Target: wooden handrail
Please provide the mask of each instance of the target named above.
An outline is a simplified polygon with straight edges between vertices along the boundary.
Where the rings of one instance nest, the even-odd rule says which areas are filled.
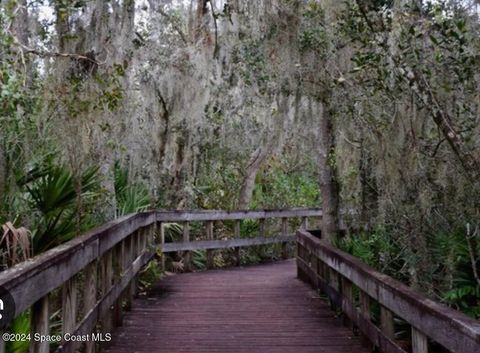
[[[305,209],[299,208],[292,208],[290,209],[281,209],[261,210],[247,211],[249,210],[223,211],[210,210],[200,211],[156,211],[157,221],[162,222],[202,221],[229,220],[257,219],[278,218],[309,217],[322,217],[322,210],[319,208],[309,208]]]
[[[218,240],[213,239],[213,221],[224,220],[263,219],[274,218],[288,219],[294,217],[321,217],[322,213],[320,209],[289,209],[285,210],[239,211],[164,211],[158,210],[128,215],[108,223],[70,241],[0,273],[0,286],[9,292],[15,300],[15,316],[32,307],[32,333],[49,334],[49,295],[58,288],[62,288],[62,331],[75,335],[89,334],[94,331],[100,321],[102,332],[107,332],[119,322],[115,322],[125,303],[129,306],[136,289],[136,278],[140,269],[152,259],[158,246],[163,252],[176,251],[187,251],[197,249],[217,249],[233,247],[238,251],[238,247],[262,244],[282,243],[294,240],[294,235],[282,234],[277,237],[261,237],[245,239],[239,239],[239,224],[235,226],[236,239]],[[155,234],[161,233],[161,223],[184,222],[184,243],[163,243],[164,235],[159,236],[162,242],[155,242]],[[207,222],[208,241],[190,241],[188,222]],[[61,344],[56,352],[73,352],[80,347],[78,342],[68,341]],[[32,352],[47,353],[49,349],[49,342],[32,342]],[[78,305],[77,297],[81,297],[83,305],[80,321],[77,322],[76,309]],[[84,348],[87,353],[95,351],[95,344],[89,341]],[[3,342],[0,342],[1,353]]]
[[[374,270],[356,258],[335,248],[305,231],[301,230],[297,232],[297,258],[298,274],[300,278],[309,282],[316,288],[327,294],[333,304],[341,308],[350,321],[375,345],[384,353],[403,353],[407,351],[397,343],[393,336],[394,330],[393,313],[411,325],[412,331],[412,339],[411,344],[413,353],[427,353],[430,339],[455,353],[467,353],[480,352],[480,322],[446,306],[433,301],[418,293],[412,289],[388,276]],[[370,303],[371,299],[381,305],[381,324],[379,328],[370,321]],[[360,304],[358,309],[352,298],[352,284],[357,287],[360,293]]]

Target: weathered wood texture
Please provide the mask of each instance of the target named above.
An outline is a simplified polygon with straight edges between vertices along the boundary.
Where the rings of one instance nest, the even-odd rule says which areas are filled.
[[[197,221],[233,220],[240,219],[255,219],[278,218],[287,217],[285,218],[304,217],[322,217],[322,210],[318,208],[304,209],[298,209],[261,210],[255,211],[157,211],[157,221],[168,222]]]
[[[165,251],[185,251],[186,270],[192,269],[189,251],[197,249],[219,249],[234,246],[237,250],[237,264],[240,258],[239,247],[289,241],[294,238],[286,236],[273,238],[214,240],[212,222],[216,220],[229,220],[277,218],[322,216],[321,209],[290,209],[289,210],[255,211],[153,211],[129,215],[115,220],[27,261],[0,273],[0,285],[11,293],[16,303],[16,315],[32,307],[32,333],[48,330],[48,312],[44,311],[48,304],[48,295],[57,288],[62,287],[62,332],[75,335],[99,332],[110,332],[121,323],[123,309],[128,309],[137,291],[138,273],[155,255],[156,245]],[[183,242],[176,244],[165,244],[164,235],[160,234],[162,245],[153,244],[154,234],[162,222],[183,222]],[[202,242],[191,241],[189,221],[207,221],[209,240]],[[90,343],[86,344],[70,341],[64,342],[57,348],[57,352],[73,352],[79,350],[94,353],[96,346]],[[45,352],[49,348],[47,342],[32,345],[32,352]],[[234,235],[239,236],[239,222]],[[213,259],[210,252],[210,266]]]
[[[284,352],[299,353],[368,353],[361,345],[359,337],[353,335],[350,330],[346,329],[325,302],[295,277],[295,263],[291,260],[272,264],[225,270],[219,270],[190,274],[182,274],[168,277],[160,283],[145,297],[135,301],[131,312],[126,315],[124,325],[115,332],[111,345],[106,347],[104,353],[148,353],[153,352],[184,353],[225,353],[229,352],[242,353],[280,353]]]
[[[101,257],[108,251],[112,249],[123,240],[143,227],[152,226],[157,222],[201,221],[235,219],[253,219],[279,217],[302,217],[315,216],[320,217],[322,213],[320,209],[289,209],[287,210],[236,211],[229,212],[225,211],[152,211],[127,215],[104,225],[70,241],[0,273],[0,286],[9,291],[15,299],[17,315],[30,307],[37,301],[81,271],[91,262]]]
[[[374,270],[356,258],[335,248],[305,231],[301,230],[297,233],[297,258],[298,274],[300,278],[308,282],[329,296],[330,300],[342,309],[344,313],[374,345],[378,347],[381,352],[389,352],[400,353],[405,351],[394,339],[394,324],[393,315],[400,317],[413,326],[412,331],[412,353],[428,353],[428,346],[427,337],[455,353],[467,353],[480,352],[480,322],[468,317],[461,313],[435,302],[416,292],[407,286],[385,275]],[[345,295],[338,290],[338,279],[332,280],[332,273],[345,279],[357,286],[360,292],[360,308],[358,309],[349,294]],[[373,300],[381,304],[381,328],[377,327],[370,321],[369,300]],[[328,267],[329,271],[318,271],[323,267]],[[324,274],[329,272],[328,277]]]
[[[188,242],[183,242],[165,243],[162,249],[162,251],[166,253],[170,252],[198,250],[213,249],[222,249],[258,245],[262,245],[278,243],[290,242],[295,240],[295,235],[281,235],[283,236],[269,237],[262,237],[250,238],[219,240],[212,240]]]

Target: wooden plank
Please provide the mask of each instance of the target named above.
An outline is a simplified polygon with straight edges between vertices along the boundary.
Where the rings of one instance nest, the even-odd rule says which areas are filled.
[[[71,333],[74,329],[76,325],[77,301],[77,292],[76,279],[72,278],[65,282],[63,286],[62,293],[62,334]]]
[[[155,222],[156,212],[129,215],[108,223],[85,234],[15,266],[0,273],[0,285],[11,293],[16,303],[16,315],[24,311],[36,301],[54,289],[58,287],[81,270],[89,263],[112,247],[137,228]]]
[[[193,271],[192,270],[192,255],[190,252],[190,250],[186,250],[183,255],[184,265],[184,271],[189,272]],[[187,244],[190,243],[190,227],[189,222],[184,222],[183,225],[183,242]]]
[[[428,353],[428,339],[426,335],[419,331],[414,327],[412,326],[411,331],[412,329],[412,353]]]
[[[75,247],[75,251],[63,251],[65,247],[60,246],[44,254],[13,267],[14,271],[8,269],[0,273],[0,280],[3,284],[4,288],[8,290],[15,299],[16,307],[16,315],[24,311],[34,303],[54,289],[60,286],[69,279],[76,273],[83,269],[88,263],[96,259],[98,252],[98,241],[85,244],[83,248],[79,248]],[[19,277],[14,277],[17,273]],[[20,283],[19,279],[24,279]]]
[[[361,347],[359,338],[340,325],[334,313],[330,311],[324,300],[318,299],[317,295],[304,284],[294,278],[295,270],[294,260],[270,264],[244,267],[241,271],[237,268],[206,271],[168,276],[153,287],[146,297],[138,300],[135,308],[122,328],[114,335],[110,346],[106,347],[105,353],[145,353],[149,352],[162,353],[182,352],[201,353],[369,353],[366,349]]]
[[[304,230],[308,229],[308,219],[305,215],[304,217],[302,217],[301,225],[301,229]]]
[[[132,263],[137,256],[138,252],[137,251],[136,243],[137,245],[136,236],[136,232],[129,237],[128,255],[129,253],[129,262]],[[128,288],[127,300],[129,310],[133,302],[133,300],[135,296],[136,292],[137,285],[137,281],[136,277],[133,277],[130,282]]]
[[[156,211],[157,221],[170,222],[197,221],[207,221],[226,220],[245,219],[278,218],[288,217],[286,218],[301,217],[322,217],[322,211],[320,208],[300,209],[294,209],[272,210],[238,211],[213,211],[215,210],[207,211]]]
[[[96,258],[102,255],[138,229],[152,224],[158,221],[187,221],[225,219],[262,218],[300,216],[321,216],[321,209],[291,209],[289,210],[240,211],[227,212],[213,211],[202,211],[198,212],[180,211],[171,212],[153,211],[128,215],[108,223],[68,242],[0,273],[0,285],[11,293],[16,300],[16,315],[24,311],[35,302],[80,271]]]
[[[281,235],[285,236],[288,235],[288,218],[284,217],[283,217],[281,221]],[[283,243],[281,244],[282,248],[281,253],[282,253],[282,257],[283,259],[287,259],[288,258],[288,254],[287,243]]]
[[[162,271],[166,271],[166,256],[164,251],[163,250],[165,243],[165,232],[164,228],[163,223],[159,222],[158,225],[159,223],[160,240],[160,244],[162,251],[161,261],[161,265]]]
[[[163,252],[171,252],[191,250],[221,249],[257,245],[261,245],[279,243],[293,241],[295,240],[295,235],[289,235],[285,236],[281,236],[264,238],[256,237],[258,238],[233,239],[223,240],[201,241],[198,241],[186,243],[182,242],[171,243],[167,243],[162,247]]]
[[[342,300],[341,294],[332,287],[323,279],[301,258],[297,258],[297,265],[300,271],[309,277],[309,282],[312,283],[314,288],[320,288],[322,292],[328,296],[330,301],[342,310],[359,329],[362,334],[374,345],[379,348],[379,351],[383,353],[408,353],[392,340],[383,334],[383,332],[370,321],[365,319],[352,303],[347,301]],[[370,346],[365,347],[370,351]]]
[[[344,277],[341,278],[342,288],[342,295],[343,301],[347,301],[348,305],[353,305],[353,290],[351,281],[350,281]],[[343,322],[345,326],[347,326],[351,329],[353,329],[353,324],[352,322],[347,315],[343,315]],[[342,308],[344,305],[344,303],[342,303]]]
[[[113,251],[114,268],[113,269],[113,283],[118,282],[121,278],[123,270],[123,261],[124,245],[123,241],[119,244],[117,244]],[[113,327],[121,326],[122,320],[122,303],[123,299],[121,295],[115,302],[113,306],[112,313],[112,323]]]
[[[265,218],[261,218],[260,220],[259,218],[259,237],[261,238],[265,237],[265,229],[266,231],[265,224]]]
[[[238,220],[235,220],[234,227],[234,238],[239,239],[240,239],[241,234],[240,233],[240,228],[241,224],[239,223],[242,221]],[[241,264],[240,247],[236,247],[234,248],[235,256],[235,264],[236,266],[240,266]]]
[[[388,337],[392,339],[394,339],[395,335],[395,330],[393,317],[393,313],[385,307],[383,305],[381,306],[380,315],[381,329],[384,334]]]
[[[135,259],[126,270],[121,280],[114,285],[96,304],[75,328],[72,332],[72,335],[84,335],[92,332],[97,322],[109,309],[118,298],[122,292],[126,290],[134,277],[137,275],[141,268],[151,260],[156,254],[152,252],[145,252]],[[75,344],[75,342],[69,341],[58,347],[55,353],[62,353],[71,352],[72,348]]]
[[[83,295],[84,304],[83,307],[83,313],[82,317],[86,317],[89,311],[94,307],[96,303],[97,285],[97,261],[95,260],[88,265],[85,270],[85,279]],[[95,353],[95,345],[93,341],[90,340],[85,343],[85,353]],[[93,331],[88,334],[93,332]]]
[[[129,223],[125,222],[122,226],[117,229],[111,229],[100,237],[99,252],[98,256],[102,255],[106,252],[111,249],[117,244],[125,238],[142,228],[150,225],[156,222],[156,215],[153,211],[151,212],[139,213],[133,215],[137,218],[133,218]]]
[[[214,252],[211,248],[206,250],[206,255],[207,269],[211,269],[214,268]],[[213,221],[207,221],[206,224],[206,235],[208,240],[214,240],[214,231],[213,233],[214,227],[213,229],[214,224]]]
[[[449,350],[459,353],[466,353],[480,351],[480,322],[473,319],[457,311],[428,299],[405,285],[391,278],[372,269],[351,255],[340,251],[332,246],[304,231],[297,231],[297,240],[302,246],[310,248],[320,259],[340,273],[378,302],[408,322],[416,325],[417,329]]]
[[[35,302],[32,307],[31,331],[31,335],[38,334],[45,336],[49,335],[49,299],[47,295]],[[30,351],[32,353],[49,353],[49,342],[42,342],[38,340],[31,340]]]
[[[370,309],[370,297],[364,291],[360,290],[359,293],[360,310],[360,314],[363,318],[364,321],[369,322],[370,322],[371,318]],[[362,338],[362,342],[364,346],[368,347],[370,350],[372,349],[370,340],[369,340],[367,336],[363,334],[361,334]]]
[[[113,248],[105,254],[101,260],[105,271],[102,285],[103,290],[102,291],[102,296],[106,295],[112,287],[113,277]],[[113,323],[113,313],[112,308],[110,308],[101,319],[102,323],[102,332],[107,333],[112,331],[114,326]]]

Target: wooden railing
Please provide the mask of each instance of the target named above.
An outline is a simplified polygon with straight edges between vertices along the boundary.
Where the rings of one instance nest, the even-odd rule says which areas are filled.
[[[291,209],[287,210],[253,211],[236,211],[232,212],[220,211],[154,211],[129,215],[106,224],[105,225],[0,273],[0,287],[9,292],[15,300],[15,317],[27,310],[31,309],[31,353],[48,353],[50,349],[50,342],[33,339],[33,335],[44,337],[52,335],[50,317],[52,313],[52,304],[59,304],[60,310],[61,332],[57,333],[60,341],[56,352],[73,352],[78,350],[89,353],[95,351],[99,345],[91,339],[91,333],[96,333],[97,340],[102,338],[99,334],[106,334],[112,332],[113,328],[121,323],[122,311],[129,308],[136,291],[136,284],[139,272],[155,255],[159,247],[163,252],[184,251],[187,270],[190,266],[190,257],[188,251],[198,249],[207,249],[207,262],[211,267],[212,261],[211,250],[224,248],[276,243],[283,243],[294,240],[294,235],[288,233],[288,218],[302,218],[303,228],[306,228],[308,217],[321,217],[322,213],[320,209]],[[183,222],[183,242],[165,243],[161,223]],[[214,240],[213,221],[234,220],[234,238],[226,240]],[[240,239],[240,222],[244,219],[259,219],[259,237],[244,239]],[[278,218],[282,219],[280,235],[271,237],[265,237],[265,219]],[[194,241],[190,236],[190,222],[205,222],[206,240]],[[65,340],[66,335],[78,337],[89,335],[90,339],[86,342],[80,342],[69,339]],[[3,339],[0,343],[0,352],[6,351]],[[102,339],[108,339],[108,335]]]
[[[439,345],[453,353],[480,353],[480,322],[452,309],[428,299],[410,288],[386,275],[375,271],[354,257],[335,248],[304,230],[299,230],[297,234],[297,260],[298,276],[326,295],[334,306],[342,310],[345,316],[345,323],[361,332],[366,342],[375,346],[383,353],[421,353],[436,352],[432,348]],[[401,318],[411,327],[410,342],[401,342],[395,338],[395,317]],[[375,325],[372,320],[373,305],[380,306],[380,325]]]

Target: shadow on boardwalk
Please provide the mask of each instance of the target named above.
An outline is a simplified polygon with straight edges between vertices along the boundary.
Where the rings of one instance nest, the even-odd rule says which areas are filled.
[[[218,353],[225,352],[240,353],[244,352],[281,353],[285,352],[298,353],[365,353],[369,351],[361,346],[359,337],[353,336],[350,330],[344,327],[325,302],[321,299],[305,284],[296,278],[296,271],[294,259],[271,264],[248,267],[183,274],[168,277],[155,286],[147,296],[136,300],[132,310],[125,317],[123,325],[114,332],[113,339],[105,351],[109,353],[140,353],[161,352]]]

